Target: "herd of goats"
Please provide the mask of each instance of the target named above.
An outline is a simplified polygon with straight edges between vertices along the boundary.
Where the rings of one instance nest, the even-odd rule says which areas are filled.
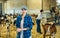
[[[7,30],[10,24],[14,24],[15,26],[16,22],[16,16],[17,18],[18,14],[11,15],[5,14],[7,15],[1,15],[0,18],[0,26],[2,24],[6,24],[7,26]],[[55,38],[55,35],[57,31],[55,24],[56,26],[55,22],[54,24],[47,23],[44,25],[42,25],[44,30],[43,37],[44,38],[45,38],[46,33],[47,31],[45,30],[47,30],[49,26],[51,26],[49,30],[50,30],[49,38],[51,38],[51,35],[53,35],[53,38]],[[36,18],[38,16],[36,15],[31,15],[31,16]]]

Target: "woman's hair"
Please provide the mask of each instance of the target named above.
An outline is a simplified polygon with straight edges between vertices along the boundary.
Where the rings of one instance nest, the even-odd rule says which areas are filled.
[[[21,10],[28,10],[26,8],[22,8]]]
[[[40,10],[40,12],[43,12],[43,10]]]
[[[52,7],[52,12],[55,12],[56,7]]]

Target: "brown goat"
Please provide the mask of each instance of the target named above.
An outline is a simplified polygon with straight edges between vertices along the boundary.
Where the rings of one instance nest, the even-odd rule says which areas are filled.
[[[50,37],[48,38],[52,38],[51,37],[53,34],[53,38],[55,38],[55,36],[57,29],[56,31],[56,26],[55,25],[57,24],[50,24],[46,23],[45,25],[42,25],[44,31],[43,38],[45,38],[45,36],[50,25],[50,27],[49,31],[50,31],[48,36]]]

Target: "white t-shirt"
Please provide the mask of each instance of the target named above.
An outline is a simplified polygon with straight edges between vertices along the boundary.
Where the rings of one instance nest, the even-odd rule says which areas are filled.
[[[35,19],[42,19],[42,15],[43,14],[39,13],[37,18]]]
[[[21,29],[23,29],[23,27],[24,19],[22,19],[21,22]],[[21,32],[20,38],[23,38],[23,30]]]

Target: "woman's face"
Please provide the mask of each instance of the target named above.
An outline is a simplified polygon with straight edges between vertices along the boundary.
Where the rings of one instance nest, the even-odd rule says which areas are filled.
[[[25,14],[26,12],[27,11],[23,9],[22,12],[22,14]]]

